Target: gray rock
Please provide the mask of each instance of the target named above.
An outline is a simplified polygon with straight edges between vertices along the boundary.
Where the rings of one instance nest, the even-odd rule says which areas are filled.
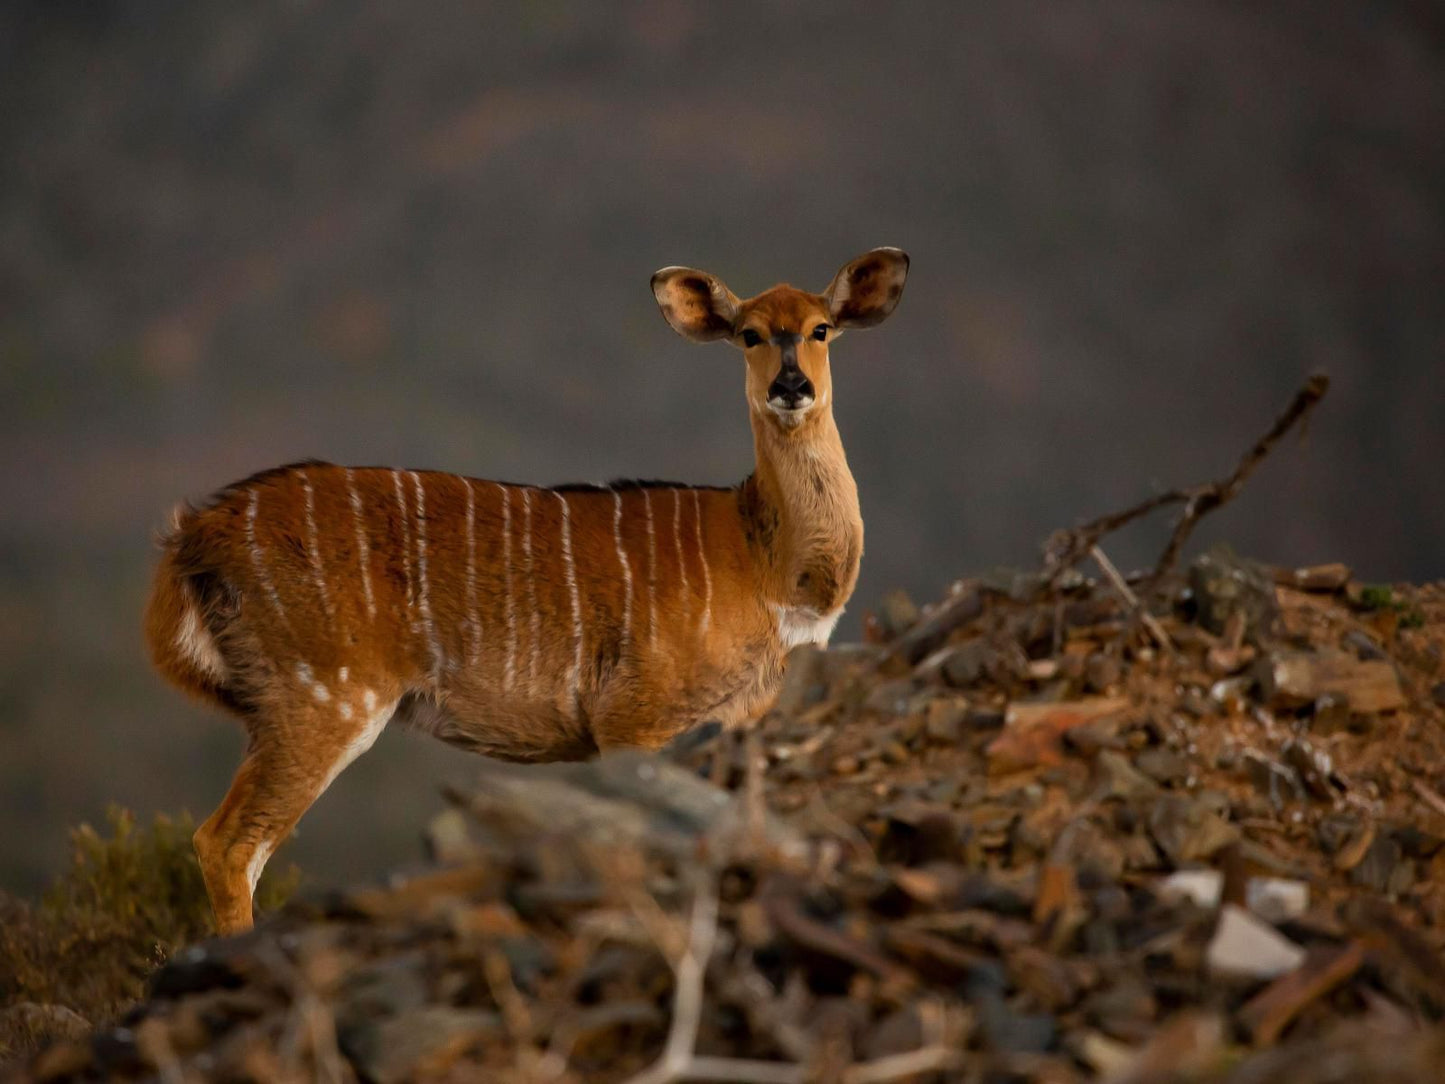
[[[0,1035],[30,1035],[47,1042],[84,1038],[92,1032],[92,1024],[75,1011],[63,1005],[28,1001],[21,1001],[0,1010]]]
[[[668,760],[649,753],[629,751],[605,755],[587,763],[517,765],[482,760],[477,768],[481,781],[475,789],[452,797],[487,828],[521,841],[530,841],[540,834],[607,845],[641,846],[672,854],[690,854],[700,837],[737,828],[745,817],[737,798]],[[766,817],[763,826],[771,843],[786,849],[802,848],[802,836],[773,817]]]
[[[1149,798],[1159,794],[1159,787],[1155,782],[1137,770],[1123,754],[1106,749],[1099,752],[1095,760],[1097,778],[1095,794],[1100,798]]]
[[[907,712],[911,698],[915,690],[912,679],[904,678],[883,683],[875,687],[869,694],[863,704],[866,709],[885,715],[898,716]]]
[[[1143,751],[1135,758],[1135,764],[1140,772],[1161,784],[1171,784],[1181,782],[1189,775],[1190,769],[1189,761],[1179,753],[1164,747],[1155,747]]]
[[[1396,871],[1405,861],[1401,846],[1391,835],[1381,832],[1376,835],[1359,863],[1350,872],[1351,881],[1374,892],[1383,894],[1391,890],[1392,882],[1401,876]],[[1413,872],[1407,879],[1413,883]]]
[[[436,1075],[478,1040],[500,1031],[502,1022],[499,1014],[484,1010],[431,1005],[410,1010],[395,1016],[353,1021],[338,1028],[338,1045],[362,1078],[375,1084],[397,1084],[415,1079],[421,1074]]]
[[[1099,652],[1090,655],[1086,662],[1084,676],[1085,686],[1088,691],[1100,694],[1107,694],[1118,686],[1122,677],[1122,668],[1118,659],[1111,654]]]
[[[1278,627],[1280,616],[1272,573],[1253,562],[1241,558],[1221,543],[1199,557],[1190,568],[1188,577],[1201,625],[1217,635],[1223,634],[1227,623],[1234,614],[1242,614],[1246,638],[1253,642],[1272,636]]]
[[[1175,865],[1208,859],[1239,838],[1238,829],[1210,810],[1202,802],[1175,794],[1165,794],[1150,809],[1148,820],[1149,831],[1156,843]]]
[[[920,614],[918,607],[903,589],[895,589],[886,593],[880,600],[876,616],[882,632],[887,639],[892,640],[908,630],[918,621]]]

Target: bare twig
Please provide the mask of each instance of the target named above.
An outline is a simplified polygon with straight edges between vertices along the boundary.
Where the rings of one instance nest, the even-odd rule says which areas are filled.
[[[1090,552],[1092,558],[1131,610],[1140,620],[1162,649],[1172,656],[1177,654],[1174,644],[1161,624],[1144,606],[1113,563],[1098,545],[1094,545]]]
[[[1045,545],[1044,573],[1050,586],[1056,585],[1061,576],[1085,558],[1105,536],[1165,506],[1183,504],[1184,510],[1149,579],[1150,589],[1173,568],[1186,541],[1201,518],[1233,498],[1247,479],[1287,432],[1306,417],[1326,394],[1329,386],[1328,376],[1316,372],[1309,377],[1271,427],[1243,456],[1232,473],[1222,480],[1160,493],[1121,511],[1108,514],[1072,529],[1055,532]]]
[[[959,1051],[935,1044],[899,1054],[884,1057],[852,1066],[843,1073],[842,1084],[875,1084],[948,1068],[957,1065],[960,1059]]]
[[[1412,780],[1412,786],[1417,796],[1439,815],[1445,818],[1445,798],[1427,784],[1420,780]]]
[[[1186,504],[1185,509],[1155,567],[1153,582],[1171,571],[1187,538],[1204,515],[1228,502],[1236,495],[1248,478],[1284,435],[1322,400],[1329,387],[1329,378],[1321,372],[1311,375],[1270,429],[1243,457],[1231,475],[1221,482],[1199,487]]]
[[[298,968],[293,965],[279,948],[269,941],[261,943],[257,955],[288,990],[292,1004],[285,1035],[280,1045],[280,1053],[299,1064],[300,1039],[304,1028],[312,1054],[314,1080],[339,1083],[343,1080],[342,1061],[336,1039],[335,1022],[331,1012]]]
[[[749,729],[744,737],[745,773],[746,843],[751,854],[761,854],[767,839],[766,824],[767,810],[763,787],[764,755],[757,729]]]
[[[696,1055],[695,1050],[704,1005],[706,969],[716,940],[719,900],[712,885],[699,889],[694,898],[688,947],[674,965],[675,983],[672,1024],[661,1057],[652,1066],[629,1079],[625,1084],[676,1084],[683,1081],[708,1081],[720,1084],[804,1084],[809,1078],[806,1066],[781,1062]],[[841,1077],[846,1084],[879,1084],[955,1064],[957,1053],[947,1041],[947,1030],[942,1024],[925,1030],[925,1045],[914,1051],[852,1066]],[[937,1038],[926,1032],[939,1031]]]

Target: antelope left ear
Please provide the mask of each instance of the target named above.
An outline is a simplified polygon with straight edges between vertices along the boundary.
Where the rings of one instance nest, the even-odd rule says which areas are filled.
[[[739,300],[717,277],[706,272],[684,267],[667,267],[655,273],[651,281],[653,293],[664,317],[678,333],[693,341],[705,342],[732,336]]]
[[[909,257],[900,248],[884,247],[875,249],[853,260],[839,271],[824,294],[834,323],[839,328],[866,328],[880,323],[892,313],[901,296],[909,267]]]

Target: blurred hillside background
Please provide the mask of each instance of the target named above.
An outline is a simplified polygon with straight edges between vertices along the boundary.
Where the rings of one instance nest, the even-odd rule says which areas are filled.
[[[1046,533],[1167,486],[1222,474],[1314,367],[1336,380],[1304,446],[1292,441],[1201,535],[1286,564],[1343,558],[1371,579],[1440,577],[1445,541],[1445,18],[1437,3],[1017,3],[632,3],[400,4],[385,0],[11,1],[0,9],[0,886],[33,891],[62,863],[64,829],[116,800],[138,809],[211,811],[240,758],[240,728],[185,701],[150,672],[137,628],[157,529],[173,504],[263,467],[307,456],[544,482],[636,475],[729,484],[751,468],[738,355],[684,343],[663,324],[646,285],[657,266],[692,263],[750,294],[781,280],[819,290],[844,260],[879,243],[909,250],[913,276],[895,319],[834,348],[838,413],[869,531],[862,579],[840,637],[893,585],[931,599],[957,574],[1033,560]],[[324,880],[377,873],[415,848],[439,778],[466,776],[465,755],[391,732],[310,812],[289,855]],[[1163,528],[1126,538],[1112,554],[1124,566],[1147,559]]]

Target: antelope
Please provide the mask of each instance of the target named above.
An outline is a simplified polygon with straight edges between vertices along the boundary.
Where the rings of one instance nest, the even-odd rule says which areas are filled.
[[[201,506],[181,504],[164,536],[144,625],[154,663],[171,683],[240,717],[249,737],[248,751],[221,805],[195,832],[194,843],[219,933],[250,929],[254,888],[267,860],[309,807],[393,720],[488,756],[526,762],[578,759],[620,747],[655,748],[707,718],[732,725],[756,715],[775,697],[791,647],[826,643],[856,583],[864,541],[858,496],[833,415],[829,346],[845,329],[871,327],[892,313],[903,290],[909,259],[898,249],[880,247],[844,265],[821,295],[781,285],[742,301],[709,272],[670,266],[652,276],[652,291],[668,324],[693,342],[725,340],[742,350],[757,469],[731,489],[639,481],[538,488],[428,471],[345,467],[313,461],[269,469],[220,490]]]

